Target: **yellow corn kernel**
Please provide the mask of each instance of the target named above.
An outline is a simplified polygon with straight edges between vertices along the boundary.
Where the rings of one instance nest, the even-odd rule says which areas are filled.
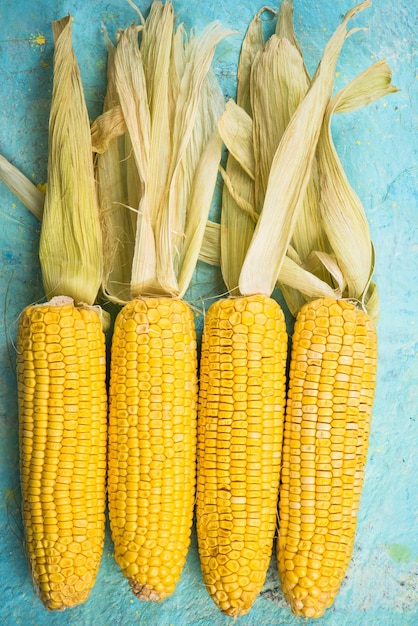
[[[112,343],[110,381],[108,488],[109,515],[116,560],[127,578],[135,595],[141,599],[160,601],[173,593],[182,571],[190,542],[195,494],[196,451],[197,377],[197,353],[193,314],[186,303],[176,299],[160,297],[134,300],[123,308],[116,319]]]
[[[76,308],[71,304],[55,304],[51,303],[28,307],[23,311],[19,321],[17,360],[22,506],[27,553],[34,582],[42,601],[48,609],[60,610],[80,604],[86,600],[94,583],[103,550],[105,522],[105,478],[107,435],[107,410],[105,342],[100,320],[96,311]],[[62,346],[71,329],[75,357],[84,353],[87,344],[86,367],[81,371],[71,366],[72,358],[67,356]],[[49,346],[42,369],[37,369],[35,355],[39,345],[48,341]],[[63,366],[59,378],[52,377],[50,368],[58,362],[56,354]],[[88,584],[81,566],[81,556],[90,563]],[[82,547],[78,544],[80,533],[89,535],[89,540]],[[64,388],[72,388],[71,396],[64,393]]]
[[[243,615],[249,611],[264,582],[271,554],[276,522],[277,503],[281,458],[285,394],[285,370],[287,346],[287,337],[283,313],[275,301],[265,296],[250,296],[218,301],[211,306],[206,317],[202,343],[198,424],[197,537],[203,577],[209,594],[221,610],[231,616]]]
[[[288,398],[284,428],[283,461],[279,506],[279,539],[277,545],[278,566],[284,593],[295,614],[304,617],[320,617],[333,602],[347,570],[353,549],[358,509],[363,482],[376,374],[377,352],[377,340],[374,325],[370,318],[348,301],[319,299],[302,307],[297,317],[292,344]],[[317,413],[312,412],[312,381],[308,374],[313,365],[318,379]],[[318,343],[318,336],[323,328],[327,328],[321,352],[317,344],[312,351],[312,342]],[[301,398],[295,408],[295,389]],[[309,501],[309,514],[304,512],[305,500]],[[300,505],[302,515],[297,516],[293,513]],[[307,541],[311,552],[302,552]],[[301,451],[309,445],[309,457]],[[295,430],[294,424],[301,424],[301,429]]]

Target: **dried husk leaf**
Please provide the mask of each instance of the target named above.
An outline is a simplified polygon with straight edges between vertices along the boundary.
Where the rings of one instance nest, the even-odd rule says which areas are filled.
[[[230,177],[221,165],[220,170],[223,181],[225,185],[225,189],[234,202],[244,214],[246,214],[256,224],[258,216],[253,205],[249,202],[241,195],[242,189],[237,189],[234,185]],[[247,177],[248,181],[248,195],[254,187],[253,179]],[[232,176],[238,181],[239,172],[238,168],[241,166],[235,161],[237,172],[236,176]],[[230,154],[231,159],[234,158]]]
[[[120,33],[115,55],[115,80],[116,88],[128,132],[131,139],[132,148],[141,184],[145,187],[144,181],[148,178],[151,126],[150,112],[148,104],[146,82],[142,56],[138,44],[138,27],[132,25]]]
[[[329,297],[338,297],[338,293],[329,285],[320,279],[308,269],[292,260],[287,254],[283,261],[281,272],[281,276],[286,286],[296,289],[302,294],[306,295],[310,298]],[[291,310],[292,314],[297,314],[298,309]]]
[[[333,113],[346,113],[354,111],[364,107],[381,98],[400,91],[397,87],[392,84],[392,71],[385,59],[381,59],[370,66],[353,79],[343,88],[337,93],[331,102],[327,114],[329,117],[331,108]]]
[[[218,125],[218,129],[224,143],[229,152],[251,179],[254,180],[255,176],[254,145],[253,138],[253,123],[251,117],[240,106],[230,99],[225,106],[225,110],[219,119]]]
[[[347,285],[344,296],[361,301],[369,283],[373,270],[373,250],[368,222],[360,199],[349,183],[333,142],[331,130],[331,119],[334,112],[345,112],[357,109],[368,104],[376,99],[398,90],[391,83],[391,70],[385,61],[379,61],[367,69],[354,79],[333,98],[327,109],[321,134],[318,145],[318,158],[321,187],[321,216],[324,228]],[[369,304],[369,315],[376,316]],[[371,304],[376,307],[376,296]]]
[[[146,81],[142,55],[139,48],[138,35],[138,27],[132,25],[120,33],[115,56],[115,77],[116,87],[126,124],[129,137],[129,144],[132,148],[138,175],[139,191],[139,205],[133,207],[137,212],[135,245],[131,277],[131,292],[137,294],[141,286],[151,284],[155,281],[156,265],[156,258],[155,241],[152,223],[152,208],[149,202],[147,186],[149,171],[149,159],[151,139],[151,117],[148,103]]]
[[[45,194],[31,181],[4,157],[0,154],[0,179],[22,203],[38,220],[42,219],[44,206]]]
[[[304,210],[309,204],[305,198],[303,212],[298,218],[292,238],[292,242],[300,257],[306,259],[303,265],[305,269],[322,278],[332,286],[337,286],[335,293],[347,297],[346,279],[337,262],[338,253],[330,254],[331,248],[325,231],[316,239],[311,237],[314,230],[309,220],[313,215],[321,229],[322,217],[318,205],[312,204],[312,210]],[[341,91],[334,100],[334,112],[349,112],[364,106],[378,98],[398,90],[390,82],[390,69],[384,61],[380,61],[358,76]],[[280,272],[278,284],[282,291],[290,311],[295,315],[304,302],[318,296],[317,292],[313,289],[311,293],[305,288],[303,295],[297,288],[297,284],[293,280],[294,288],[281,282],[282,277]],[[285,0],[281,4],[276,31],[278,35],[287,37],[299,51],[300,49],[294,30],[292,17],[293,11],[292,3]],[[358,296],[351,298],[358,301],[376,320],[378,315],[378,297],[375,283],[371,284],[360,300]],[[351,238],[347,232],[344,238],[346,250],[357,255],[351,243]],[[371,242],[368,237],[365,246],[366,253],[370,251]],[[350,223],[352,217],[348,211],[346,224]],[[318,152],[320,150],[323,127],[318,144]],[[313,169],[313,177],[315,181],[318,175]],[[323,262],[312,262],[315,257]],[[328,120],[328,131],[330,134],[330,120]],[[305,66],[305,74],[309,77],[308,71]],[[370,269],[369,280],[374,270]],[[285,276],[284,281],[288,281],[289,277]],[[319,204],[319,195],[315,201]],[[298,257],[298,264],[303,264]],[[350,267],[355,267],[354,261]],[[323,272],[326,267],[328,272]]]
[[[126,130],[125,120],[120,106],[117,105],[106,111],[94,121],[91,127],[91,131],[92,151],[101,154],[108,149],[110,142],[124,134]]]
[[[179,298],[183,297],[190,283],[196,266],[203,240],[214,189],[216,183],[219,163],[221,158],[222,142],[216,128],[202,153],[195,171],[188,205],[187,220],[184,231],[185,236],[179,266]]]
[[[256,222],[254,218],[255,214],[254,206],[255,202],[254,191],[254,182],[245,172],[233,156],[229,154],[225,173],[228,177],[228,183],[223,185],[222,200],[221,223],[222,234],[221,243],[221,257],[222,261],[221,268],[223,279],[231,295],[238,295],[238,282],[244,260],[253,235]],[[239,200],[231,192],[234,188],[239,195]]]
[[[179,96],[181,80],[185,70],[186,60],[186,44],[188,36],[183,24],[179,24],[173,35],[172,49],[171,53],[170,76],[169,104],[170,112],[170,127],[174,127],[174,123],[177,101]]]
[[[191,281],[191,274],[185,273],[183,265],[187,257],[187,266],[191,269],[192,259],[196,265],[198,250],[192,242],[201,241],[203,234],[199,227],[196,231],[196,224],[204,225],[207,219],[217,179],[219,165],[221,157],[222,143],[216,130],[218,117],[223,113],[225,105],[224,97],[213,73],[209,70],[202,84],[194,127],[186,151],[176,172],[177,221],[171,234],[174,251],[174,270],[179,282],[179,296],[185,293],[185,276],[189,276],[188,281]],[[199,234],[197,240],[193,234]],[[205,166],[207,169],[205,181]],[[200,202],[198,196],[200,192],[201,198]]]
[[[154,0],[147,20],[141,19],[141,27],[132,26],[120,32],[115,55],[115,83],[122,113],[126,124],[125,143],[125,155],[134,154],[134,168],[130,158],[126,166],[127,205],[136,216],[136,233],[130,285],[130,299],[142,295],[159,295],[182,296],[187,289],[197,261],[216,181],[221,154],[221,142],[215,131],[218,118],[224,109],[224,99],[217,82],[210,69],[215,49],[220,40],[230,33],[217,23],[210,24],[198,38],[192,32],[188,37],[182,25],[174,31],[174,13],[171,3]]]
[[[142,284],[141,288],[150,291],[159,290],[160,286],[165,290],[165,285],[159,280],[159,244],[157,240],[159,214],[166,201],[166,193],[172,150],[172,137],[170,125],[169,92],[169,79],[174,22],[174,12],[172,4],[168,2],[163,5],[159,0],[152,3],[149,15],[142,32],[141,49],[150,117],[149,171],[145,182],[146,186],[147,206],[155,239],[155,274],[150,282],[146,283],[146,273],[137,275],[135,265],[133,267],[132,284]],[[176,283],[174,268],[169,267],[167,279],[168,287],[167,292],[174,294],[170,286]],[[136,250],[135,259],[142,259],[139,267],[143,269],[148,260],[140,245]],[[133,289],[133,295],[137,293]]]
[[[253,116],[253,131],[254,143],[256,209],[259,214],[263,206],[272,162],[282,137],[296,109],[308,91],[309,83],[303,71],[303,60],[298,50],[286,39],[280,39],[274,34],[267,42],[263,50],[255,59],[251,76],[251,101]]]
[[[310,176],[312,164],[325,110],[331,95],[336,64],[341,48],[347,36],[347,23],[357,13],[370,5],[370,1],[366,0],[349,11],[325,47],[323,56],[309,90],[297,109],[286,129],[272,162],[264,203],[240,276],[239,287],[241,294],[246,295],[259,293],[270,295],[273,290],[290,241]]]
[[[334,291],[337,297],[342,298],[345,287],[345,282],[344,277],[337,263],[334,255],[321,251],[317,250],[314,251],[304,260],[303,265],[306,270],[315,275],[319,276],[321,272],[321,266],[324,266],[330,275],[332,284],[336,285]]]
[[[307,258],[312,250],[320,249],[325,250],[329,249],[321,224],[318,210],[319,200],[319,184],[316,157],[313,159],[311,175],[298,219],[296,221],[291,243],[298,252],[299,256],[303,259]],[[310,74],[305,64],[301,48],[294,29],[293,16],[293,2],[289,0],[283,0],[279,8],[276,27],[276,35],[289,41],[295,49],[294,55],[298,54],[300,58],[298,65],[298,73],[287,71],[288,83],[284,85],[292,96],[288,98],[294,103],[299,104],[301,95],[305,95],[311,82]],[[323,266],[320,271],[320,278],[327,281],[329,278]],[[294,113],[294,109],[288,112]],[[286,62],[286,57],[282,60]]]
[[[102,289],[107,298],[114,302],[122,302],[130,299],[130,285],[136,223],[136,212],[129,207],[128,176],[128,164],[133,161],[133,155],[125,155],[126,139],[126,126],[116,89],[115,76],[115,47],[104,30],[108,54],[107,77],[107,86],[104,104],[104,112],[92,125],[92,142],[95,147],[101,146],[105,149],[96,156],[96,173],[98,184],[98,193],[104,241],[104,275]]]
[[[219,267],[221,263],[221,225],[209,219],[206,223],[199,255],[199,260],[203,261],[208,264]]]
[[[306,78],[310,83],[310,75],[308,69],[304,63],[302,50],[296,35],[294,28],[294,22],[293,17],[294,13],[293,0],[282,0],[279,8],[275,32],[278,38],[282,39],[283,38],[288,40],[297,50],[303,61]]]
[[[197,165],[199,153],[207,140],[204,136],[211,133],[211,120],[202,112],[216,109],[212,119],[217,119],[219,113],[219,100],[216,95],[212,103],[207,94],[216,92],[207,84],[209,72],[216,46],[226,36],[232,32],[225,29],[218,23],[214,22],[206,27],[198,38],[192,34],[185,44],[185,61],[184,72],[180,79],[179,89],[175,109],[172,132],[173,141],[168,179],[169,183],[166,191],[167,207],[159,212],[157,228],[158,234],[157,278],[164,291],[171,295],[179,295],[178,276],[176,270],[178,268],[177,257],[186,224],[187,208],[184,191],[186,184],[187,196],[190,196],[190,182]]]
[[[272,11],[267,7],[263,7],[254,17],[251,21],[248,28],[241,47],[240,55],[237,73],[237,92],[236,103],[252,118],[250,90],[250,80],[253,63],[258,53],[261,52],[265,44],[263,32],[263,24],[260,16],[266,11]]]
[[[84,303],[91,305],[95,301],[103,276],[102,239],[93,167],[89,118],[84,98],[80,74],[72,44],[71,15],[52,24],[55,45],[54,58],[53,90],[49,124],[48,174],[40,242],[40,260],[45,291],[48,298],[64,295],[73,298],[75,304]]]
[[[235,157],[229,152],[223,177],[226,182],[223,187],[222,199],[221,226],[222,233],[221,242],[221,269],[224,281],[231,295],[237,295],[239,277],[244,259],[255,228],[254,209],[255,202],[253,177],[247,174]],[[250,23],[242,44],[238,67],[237,106],[251,117],[250,84],[251,69],[254,59],[264,46],[264,40],[262,24],[260,17],[264,9],[258,12]],[[253,146],[246,143],[250,149],[249,162],[254,162]],[[226,143],[229,139],[223,136],[222,124],[221,119],[218,127],[222,138]],[[231,111],[232,105],[227,103],[225,112],[227,116]],[[237,143],[238,139],[228,146],[233,150],[233,144]]]

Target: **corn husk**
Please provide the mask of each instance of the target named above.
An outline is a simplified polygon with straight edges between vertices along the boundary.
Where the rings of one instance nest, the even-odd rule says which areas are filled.
[[[221,227],[219,223],[208,220],[206,224],[199,257],[202,261],[210,265],[219,267],[221,259]]]
[[[114,121],[119,125],[119,105],[126,127],[124,136],[126,156],[129,149],[134,157],[127,164],[125,175],[127,194],[126,206],[135,216],[135,242],[131,262],[131,274],[127,299],[125,276],[123,296],[109,280],[106,285],[107,296],[121,303],[136,296],[157,294],[182,297],[189,286],[199,254],[218,173],[222,147],[216,124],[224,108],[224,98],[210,68],[215,49],[220,40],[231,33],[216,23],[209,25],[198,38],[193,32],[188,35],[182,25],[174,30],[174,14],[170,1],[163,4],[156,0],[152,5],[148,19],[141,18],[141,27],[133,25],[119,33],[114,58],[114,76],[117,98],[111,115],[107,110],[96,123],[97,137],[106,136],[106,113],[110,124]],[[109,266],[117,267],[119,252],[112,256]],[[122,249],[123,237],[114,237],[115,227],[111,225],[109,237],[120,240]]]
[[[249,248],[242,269],[239,282],[240,292],[244,295],[259,293],[270,295],[273,290],[288,247],[290,242],[310,177],[312,164],[325,110],[331,96],[336,63],[342,46],[347,36],[347,22],[371,3],[367,0],[348,12],[326,46],[319,66],[308,92],[300,104],[287,127],[272,161],[263,207]]]
[[[4,157],[0,154],[0,179],[16,196],[29,211],[41,222],[44,206],[45,194],[21,172]],[[204,226],[204,233],[198,259],[208,264],[219,267],[221,255],[220,250],[220,232],[221,228],[219,223],[208,220]],[[115,296],[114,301],[119,301]],[[129,287],[129,279],[126,287]]]
[[[363,302],[374,270],[374,255],[368,222],[361,201],[349,182],[332,140],[331,127],[331,119],[334,112],[348,112],[366,105],[381,97],[398,91],[391,83],[391,71],[386,62],[382,60],[369,67],[338,93],[332,100],[327,109],[318,146],[318,158],[321,188],[321,217],[324,229],[346,282],[345,297]],[[371,317],[377,317],[376,300],[366,307]]]
[[[287,79],[284,84],[284,89],[288,96],[288,102],[283,98],[282,108],[287,115],[284,121],[287,126],[303,95],[307,92],[311,82],[311,78],[303,57],[302,51],[295,33],[293,21],[293,2],[289,0],[283,0],[280,6],[276,27],[276,35],[292,44],[294,61],[293,66],[282,72]],[[301,206],[299,217],[296,222],[291,241],[292,247],[297,251],[300,258],[305,259],[311,254],[312,250],[329,250],[318,212],[319,196],[319,181],[316,157],[312,162],[311,174],[307,187],[306,193]],[[326,281],[330,278],[323,266],[320,270],[320,278]],[[288,59],[284,56],[283,63],[289,63]],[[282,286],[282,291],[286,292],[286,286]],[[282,125],[281,137],[285,129]],[[291,101],[292,106],[288,107]],[[300,299],[300,304],[304,303]]]
[[[40,260],[45,291],[48,298],[62,295],[73,298],[75,304],[84,303],[91,306],[96,298],[103,277],[102,240],[93,167],[89,119],[84,97],[79,69],[72,45],[72,17],[68,16],[53,23],[54,47],[54,60],[53,89],[49,127],[48,173],[40,242]]]
[[[304,63],[302,50],[301,48],[294,29],[294,11],[293,0],[282,0],[278,13],[275,33],[279,39],[285,38],[295,47],[303,61],[305,73],[309,83],[310,81],[310,75]]]
[[[184,236],[187,222],[200,220],[202,225],[200,230],[202,238],[215,185],[221,154],[222,144],[216,129],[216,122],[224,107],[224,100],[216,81],[208,76],[212,59],[216,46],[227,33],[219,24],[215,23],[208,26],[199,37],[192,36],[184,43],[186,62],[180,81],[180,87],[173,115],[173,124],[172,131],[173,143],[168,180],[166,191],[167,209],[159,212],[159,239],[157,263],[157,279],[167,293],[180,296],[184,294],[187,287],[183,282],[182,287],[177,283],[182,271],[182,262],[186,256],[185,246],[189,246],[192,240],[197,244],[197,239]],[[199,171],[199,184],[202,197],[200,202],[195,188],[197,167],[207,145],[209,149],[205,156],[207,182],[204,172]],[[187,251],[188,264],[193,256],[196,263],[201,242],[198,247]],[[209,143],[209,137],[215,132],[215,139]]]
[[[136,213],[129,207],[128,176],[129,162],[133,159],[132,154],[126,154],[126,126],[116,89],[115,80],[115,47],[104,29],[105,40],[108,52],[107,85],[103,115],[94,121],[91,128],[92,142],[92,149],[97,152],[95,165],[98,184],[98,193],[104,240],[104,273],[102,289],[106,297],[113,301],[124,301],[130,298],[130,284],[136,222]]]
[[[319,215],[326,239],[329,243],[325,249],[320,247],[315,251],[316,258],[324,260],[330,258],[329,249],[331,249],[333,266],[322,263],[329,273],[328,283],[335,289],[336,297],[344,297],[358,302],[375,321],[378,317],[379,303],[377,287],[371,279],[374,268],[374,250],[364,209],[359,198],[350,185],[332,140],[331,129],[331,117],[333,113],[349,112],[365,106],[379,98],[398,91],[391,83],[391,70],[383,59],[372,65],[353,80],[334,96],[327,108],[318,144],[317,155],[321,188],[320,204],[317,211]],[[280,272],[279,283],[291,313],[296,314],[302,303],[318,296],[314,283],[311,290],[307,289],[301,294],[296,282]],[[318,267],[308,266],[308,262],[299,260],[300,265],[318,277]]]
[[[280,38],[275,34],[270,37],[261,53],[257,55],[253,65],[251,85],[251,97],[253,116],[254,155],[255,165],[255,191],[257,212],[260,213],[263,207],[272,163],[278,147],[292,116],[308,91],[309,82],[305,77],[303,71],[303,60],[298,50],[285,38]]]
[[[287,254],[284,258],[280,276],[286,285],[296,294],[300,294],[303,302],[307,299],[311,299],[314,297],[341,297],[341,290],[332,288],[327,282],[323,281],[312,272],[312,259],[310,259],[309,268],[302,267],[302,263],[294,249],[290,246]],[[221,242],[222,236],[221,225],[208,219],[205,230],[200,253],[200,259],[210,265],[221,266]],[[342,276],[337,267],[334,260],[334,267],[337,273]],[[332,266],[332,260],[329,256],[327,265]]]
[[[254,180],[254,175],[248,174],[237,156],[233,154],[234,144],[240,152],[241,136],[232,134],[230,142],[227,136],[228,128],[245,131],[245,127],[237,120],[229,119],[240,107],[242,120],[250,121],[252,134],[252,115],[250,95],[251,68],[255,57],[262,50],[264,43],[261,15],[265,9],[261,9],[250,23],[243,41],[238,65],[237,108],[231,99],[227,104],[225,112],[219,121],[218,128],[224,142],[228,144],[229,152],[226,167],[222,172],[224,183],[222,198],[221,224],[222,234],[221,240],[222,276],[230,294],[235,296],[238,292],[238,282],[243,262],[251,240],[258,217],[255,213]],[[251,138],[247,136],[244,143],[249,151],[248,157],[249,163],[254,162],[254,152]]]
[[[260,229],[258,215],[265,210],[266,195],[272,211],[276,209],[277,217],[269,216],[276,226],[281,219],[281,234],[284,245],[279,249],[267,225],[264,234],[270,240],[269,259],[266,252],[262,260],[269,268],[267,273],[251,261],[246,264],[246,271],[257,284],[256,288],[265,293],[274,289],[273,275],[275,263],[270,260],[276,255],[279,268],[290,243],[298,249],[303,259],[314,248],[327,246],[318,216],[319,188],[314,154],[324,111],[331,94],[333,82],[333,68],[346,35],[345,25],[352,16],[368,4],[364,3],[350,12],[327,46],[319,68],[313,95],[306,95],[310,86],[308,74],[294,33],[292,21],[293,4],[286,1],[280,6],[275,34],[264,44],[260,15],[264,9],[259,12],[251,23],[244,41],[245,59],[243,75],[249,83],[242,89],[247,99],[245,111],[238,103],[229,102],[218,125],[221,136],[229,152],[226,171],[222,171],[224,186],[222,209],[221,265],[224,279],[230,292],[238,294],[237,283],[246,258],[255,229]],[[290,201],[294,215],[293,220],[288,220],[281,210],[277,211],[276,197],[283,193],[292,171],[296,179],[288,185],[298,196],[295,202]],[[302,212],[306,228],[298,229],[296,212]],[[284,181],[276,190],[277,181],[271,180],[273,163],[277,160],[273,175]],[[289,144],[289,138],[296,132],[308,137],[306,144],[294,136]],[[322,266],[320,278],[327,278],[326,266]],[[262,256],[264,243],[259,239],[259,249]],[[302,108],[302,115],[298,108],[301,102],[308,99]],[[280,161],[278,154],[280,145],[283,153]],[[268,288],[261,286],[260,281],[270,284]],[[291,119],[294,129],[287,131]],[[247,70],[251,58],[251,73]],[[287,235],[283,230],[288,225]],[[309,148],[309,135],[312,141]]]
[[[197,260],[200,256],[200,248],[218,172],[222,143],[215,125],[224,107],[224,98],[214,75],[209,68],[217,41],[231,33],[214,24],[206,30],[204,45],[200,48],[200,40],[192,32],[189,37],[181,24],[168,38],[173,26],[172,4],[155,1],[146,21],[140,13],[141,27],[131,27],[125,39],[123,30],[119,34],[119,41],[125,41],[124,50],[120,49],[119,67],[131,81],[132,93],[126,83],[120,89],[125,98],[125,110],[132,114],[131,122],[132,136],[127,130],[127,125],[116,84],[115,58],[117,49],[105,34],[108,51],[108,84],[103,114],[91,126],[91,148],[96,154],[96,166],[105,251],[103,290],[109,300],[123,304],[132,298],[131,282],[135,240],[140,206],[144,195],[144,174],[148,157],[141,153],[142,142],[138,141],[144,122],[156,142],[152,150],[155,171],[167,179],[162,190],[157,177],[149,176],[147,191],[153,187],[162,199],[162,210],[171,188],[172,222],[172,239],[174,278],[180,296],[184,294],[190,282]],[[41,220],[44,205],[42,192],[4,158],[0,163],[0,175],[31,211]],[[163,75],[169,57],[169,79],[163,92],[161,80],[154,79],[156,72]],[[177,151],[172,150],[172,132],[176,122]],[[145,99],[138,100],[138,79],[140,91],[146,83]],[[147,259],[146,246],[137,245],[146,264]],[[142,125],[137,130],[135,123],[138,106]],[[169,183],[167,172],[170,165],[174,177]],[[138,55],[137,39],[139,30],[142,36]],[[154,219],[152,230],[162,228]],[[168,156],[165,160],[161,158],[164,149]],[[165,92],[166,107],[161,107]],[[168,124],[163,122],[168,109]],[[139,66],[134,65],[140,58]]]
[[[0,154],[0,179],[22,203],[38,220],[42,219],[44,205],[45,195],[40,189],[4,157]]]
[[[220,118],[218,124],[218,128],[227,149],[229,153],[229,157],[233,157],[253,182],[255,179],[256,173],[254,149],[253,126],[252,118],[240,106],[231,99],[227,102],[224,112]],[[225,180],[230,178],[226,170]],[[234,186],[231,179],[231,188],[234,188]]]

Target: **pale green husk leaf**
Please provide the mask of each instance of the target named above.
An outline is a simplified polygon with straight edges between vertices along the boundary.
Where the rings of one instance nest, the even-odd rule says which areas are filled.
[[[54,58],[53,90],[49,124],[48,177],[40,241],[40,260],[45,291],[48,298],[63,295],[73,298],[75,304],[84,303],[91,305],[95,300],[103,277],[102,239],[93,167],[89,118],[84,98],[79,68],[72,46],[71,15],[52,23],[55,47]]]

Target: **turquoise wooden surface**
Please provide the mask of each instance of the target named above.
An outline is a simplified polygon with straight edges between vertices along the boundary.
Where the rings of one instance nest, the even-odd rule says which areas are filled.
[[[418,77],[416,68],[418,11],[416,3],[409,0],[376,0],[373,6],[355,18],[354,26],[369,26],[346,41],[338,66],[336,88],[376,60],[386,56],[393,70],[393,82],[402,90],[358,113],[338,116],[333,123],[334,137],[350,180],[365,205],[378,257],[375,275],[381,293],[381,314],[378,329],[380,351],[377,389],[365,485],[353,560],[334,606],[316,623],[326,626],[416,626],[418,622],[417,470],[418,356],[418,184],[417,145]],[[46,612],[34,594],[23,549],[18,468],[15,351],[16,322],[22,307],[43,297],[37,254],[39,224],[0,182],[0,305],[0,620],[2,624],[48,625],[224,626],[233,621],[220,614],[207,595],[201,577],[194,537],[183,576],[175,594],[161,605],[139,603],[132,595],[113,560],[111,543],[108,536],[98,578],[88,603],[59,615]],[[100,23],[104,23],[113,37],[115,28],[127,26],[136,16],[125,0],[52,0],[4,2],[0,3],[0,152],[36,183],[46,182],[47,128],[51,92],[52,46],[51,21],[70,13],[74,15],[73,40],[81,71],[91,118],[100,113],[103,100],[106,57]],[[226,97],[235,94],[235,72],[242,37],[252,16],[264,4],[259,0],[223,0],[202,2],[178,0],[173,3],[180,19],[199,30],[215,18],[239,32],[220,45],[214,65]],[[310,70],[315,69],[324,45],[350,4],[349,0],[295,0],[295,24]],[[295,626],[306,622],[293,616],[283,599],[273,559],[264,589],[249,615],[238,620],[242,626],[285,625]],[[193,301],[218,295],[224,289],[218,271],[200,264],[188,296]],[[137,5],[146,12],[150,2],[142,0]]]

